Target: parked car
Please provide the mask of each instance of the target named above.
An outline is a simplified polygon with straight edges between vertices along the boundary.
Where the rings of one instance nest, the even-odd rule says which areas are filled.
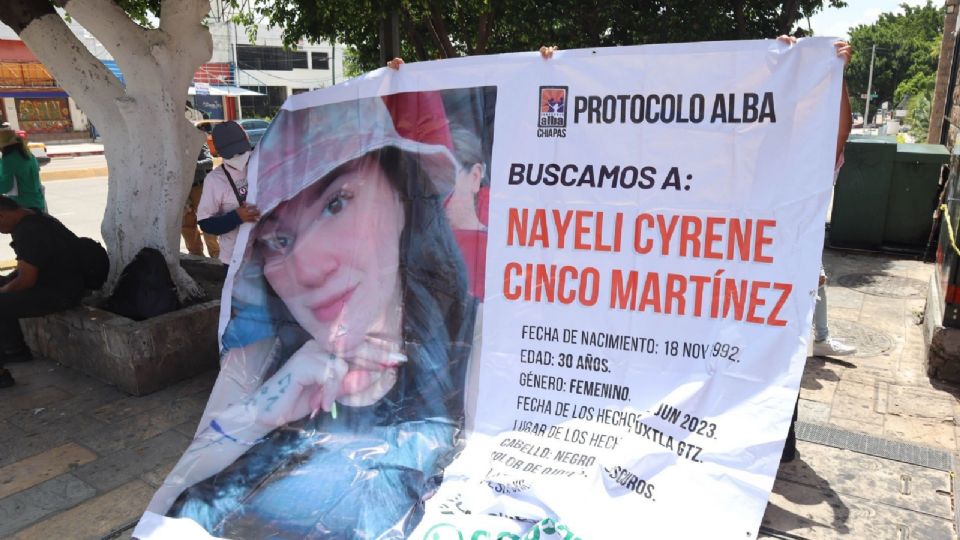
[[[218,157],[212,138],[212,132],[213,130],[214,126],[224,121],[217,119],[207,119],[194,122],[195,126],[205,132],[207,140],[206,143],[213,157]]]
[[[236,121],[244,130],[247,134],[252,146],[255,146],[263,136],[269,126],[269,122],[261,119],[242,119]]]

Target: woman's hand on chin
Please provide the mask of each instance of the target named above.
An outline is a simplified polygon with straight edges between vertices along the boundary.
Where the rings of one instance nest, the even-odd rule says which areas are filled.
[[[330,411],[340,391],[341,384],[349,369],[347,363],[339,357],[324,350],[316,340],[310,340],[294,353],[286,363],[252,396],[257,412],[257,422],[269,430],[314,414],[321,410]]]

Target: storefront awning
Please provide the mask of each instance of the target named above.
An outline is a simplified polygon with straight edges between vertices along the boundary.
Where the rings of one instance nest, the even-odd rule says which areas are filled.
[[[36,57],[26,46],[21,40],[0,39],[0,61],[7,62],[40,63]]]
[[[67,93],[59,88],[29,89],[31,88],[6,88],[0,87],[0,97],[13,98],[64,98],[69,97]]]
[[[264,94],[254,91],[235,86],[219,86],[211,85],[205,90],[209,90],[204,94],[214,96],[259,96]],[[188,90],[188,95],[204,95],[203,89],[198,94],[196,86],[191,86]]]

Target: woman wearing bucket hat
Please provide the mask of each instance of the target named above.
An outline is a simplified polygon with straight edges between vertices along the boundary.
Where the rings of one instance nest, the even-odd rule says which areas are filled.
[[[38,162],[29,149],[25,141],[9,128],[0,128],[0,152],[2,156],[0,160],[0,193],[14,200],[22,207],[38,210],[42,212],[46,211],[46,205],[42,191],[40,182]]]
[[[472,338],[475,307],[466,290],[466,272],[442,206],[457,171],[440,96],[430,93],[414,93],[282,111],[255,152],[257,202],[264,216],[251,232],[242,264],[237,268],[233,293],[233,318],[225,333],[223,367],[196,438],[150,506],[149,511],[193,519],[211,534],[234,538],[292,537],[355,538],[403,537],[411,532],[422,516],[423,502],[438,484],[440,473],[457,449],[463,418],[463,377]]]

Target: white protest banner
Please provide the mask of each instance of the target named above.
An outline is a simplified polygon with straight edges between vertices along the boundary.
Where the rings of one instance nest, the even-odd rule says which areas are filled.
[[[226,285],[222,369],[193,443],[156,495],[134,534],[139,538],[216,537],[483,539],[490,538],[751,538],[756,535],[775,476],[805,358],[834,163],[842,66],[829,39],[809,39],[792,46],[770,41],[707,43],[560,51],[550,61],[528,53],[406,65],[288,100],[249,162],[250,197],[264,216],[258,224],[242,228]]]

